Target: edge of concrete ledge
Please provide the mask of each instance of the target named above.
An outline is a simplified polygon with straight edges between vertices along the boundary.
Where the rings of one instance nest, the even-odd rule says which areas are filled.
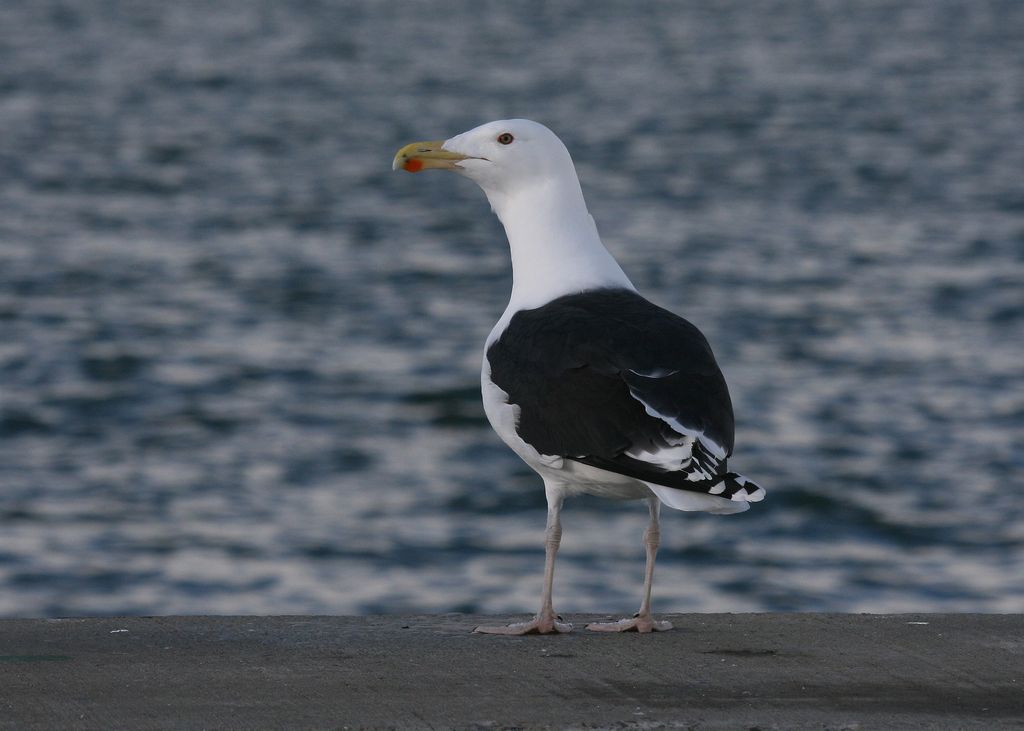
[[[1024,728],[1024,614],[666,614],[676,630],[647,635],[584,632],[583,624],[606,616],[569,615],[577,630],[567,635],[512,637],[471,634],[476,624],[505,622],[522,617],[447,614],[375,616],[188,616],[0,620],[0,729],[80,728],[679,728],[683,729],[792,728]]]

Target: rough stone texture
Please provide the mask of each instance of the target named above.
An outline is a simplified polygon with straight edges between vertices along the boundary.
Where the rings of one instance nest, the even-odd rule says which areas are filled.
[[[643,636],[588,633],[581,626],[595,617],[567,617],[578,627],[570,636],[513,638],[470,634],[475,624],[512,619],[458,615],[373,617],[165,617],[0,621],[0,729],[482,728],[877,729],[1024,729],[1024,615],[859,615],[769,614],[764,615],[675,615],[673,632]]]

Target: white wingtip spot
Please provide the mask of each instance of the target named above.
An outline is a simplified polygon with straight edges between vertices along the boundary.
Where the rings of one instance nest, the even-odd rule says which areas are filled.
[[[765,490],[759,486],[754,491],[740,491],[734,494],[731,498],[733,501],[746,502],[760,502],[765,498],[766,494]]]

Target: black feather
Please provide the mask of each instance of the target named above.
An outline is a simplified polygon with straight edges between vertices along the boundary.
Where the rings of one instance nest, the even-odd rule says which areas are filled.
[[[542,454],[557,455],[661,485],[704,492],[724,482],[723,498],[743,489],[727,472],[726,458],[731,454],[734,441],[734,418],[727,386],[706,339],[693,324],[626,289],[600,289],[561,297],[541,307],[516,313],[486,354],[492,381],[509,395],[509,402],[519,407],[518,435]],[[658,414],[705,438],[693,450],[693,459],[672,471],[625,454],[640,449],[651,452],[677,444],[683,436],[663,419],[648,414],[644,402]],[[687,476],[701,470],[711,477],[695,481]],[[725,453],[714,455],[714,444]]]

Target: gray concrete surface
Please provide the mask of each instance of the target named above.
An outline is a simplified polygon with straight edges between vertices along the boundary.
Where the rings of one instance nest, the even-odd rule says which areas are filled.
[[[185,617],[36,620],[0,620],[0,729],[548,728],[683,729],[1024,729],[1024,615],[831,615],[809,614],[717,615],[671,615],[676,631],[652,635],[607,635],[582,631],[583,622],[594,617],[568,616],[578,629],[568,636],[515,638],[469,634],[477,622],[510,619],[459,615],[374,617]]]

